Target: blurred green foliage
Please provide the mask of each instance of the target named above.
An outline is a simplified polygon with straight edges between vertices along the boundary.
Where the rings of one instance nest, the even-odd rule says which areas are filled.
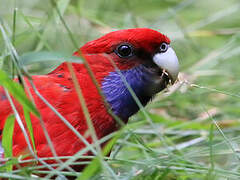
[[[239,69],[240,49],[240,0],[234,0],[153,0],[86,0],[57,0],[58,7],[66,23],[79,47],[88,41],[99,37],[103,34],[119,29],[141,27],[147,27],[155,29],[167,35],[172,41],[172,45],[180,59],[181,68],[180,81],[167,93],[160,93],[146,108],[156,129],[153,129],[141,112],[132,117],[128,125],[135,132],[135,136],[127,133],[119,140],[112,153],[115,154],[114,158],[108,161],[116,173],[119,179],[172,179],[184,180],[195,179],[240,179],[239,163],[240,103],[240,73]],[[10,39],[14,39],[13,44],[22,59],[28,52],[51,51],[70,55],[77,50],[63,25],[50,0],[23,0],[19,1],[9,0],[0,0],[0,15],[1,21]],[[0,34],[0,66],[9,71],[9,65],[10,54],[6,47],[6,43]],[[48,63],[52,56],[48,55],[45,63],[34,64],[28,67],[30,71],[34,67],[34,73],[42,74],[48,72],[57,62]],[[99,172],[94,179],[108,178]],[[15,22],[13,18],[13,11],[17,8]],[[215,128],[210,129],[213,123]],[[13,28],[13,22],[17,24]],[[159,136],[164,137],[164,141]]]

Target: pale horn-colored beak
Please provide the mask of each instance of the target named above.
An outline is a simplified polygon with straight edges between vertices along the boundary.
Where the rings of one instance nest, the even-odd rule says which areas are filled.
[[[178,59],[174,50],[169,46],[167,50],[168,51],[163,52],[159,52],[157,53],[153,56],[153,60],[156,65],[163,70],[166,71],[170,79],[172,84],[175,82],[178,76],[179,70],[179,64]]]

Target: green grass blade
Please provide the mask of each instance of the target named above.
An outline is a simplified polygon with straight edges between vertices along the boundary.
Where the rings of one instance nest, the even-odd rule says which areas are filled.
[[[19,103],[20,103],[27,109],[35,115],[39,117],[40,115],[38,111],[33,104],[28,98],[25,93],[25,92],[21,86],[21,85],[11,80],[7,75],[7,74],[0,70],[0,85],[5,87]]]
[[[46,51],[40,51],[38,52],[29,52],[25,53],[19,57],[19,62],[20,60],[21,64],[27,68],[29,72],[33,73],[42,74],[51,72],[53,70],[59,65],[63,62],[68,61],[68,62],[83,63],[83,60],[79,57],[73,56],[68,54],[60,53],[62,52]],[[43,70],[44,68],[44,72]]]
[[[93,176],[95,173],[96,175],[99,170],[100,172],[101,167],[101,163],[98,157],[96,157],[91,163],[91,164],[86,167],[83,172],[77,179],[78,180],[87,180]]]
[[[33,147],[33,150],[36,151],[36,149],[34,137],[32,123],[30,117],[30,112],[26,109],[24,109],[24,115],[27,127],[30,137]]]
[[[19,59],[23,65],[27,65],[37,63],[47,62],[51,62],[52,61],[61,63],[65,61],[80,63],[84,63],[83,62],[80,57],[72,56],[68,54],[64,54],[60,52],[48,51],[40,51],[38,52],[31,52],[25,53],[22,55],[21,55]]]
[[[12,115],[10,115],[6,120],[3,130],[2,137],[2,145],[4,149],[4,156],[5,158],[10,157],[12,157],[13,153],[12,154],[13,137],[13,133],[15,121],[15,117]],[[12,164],[10,164],[6,166],[6,171],[11,171],[13,167]]]

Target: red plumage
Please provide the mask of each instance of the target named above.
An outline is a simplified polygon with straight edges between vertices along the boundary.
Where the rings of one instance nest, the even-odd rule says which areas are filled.
[[[169,44],[170,40],[165,36],[158,32],[150,29],[142,28],[137,29],[132,29],[116,31],[108,34],[96,40],[87,43],[77,52],[73,55],[78,56],[80,51],[89,64],[98,82],[101,86],[106,77],[112,72],[116,71],[112,64],[106,56],[112,59],[120,70],[125,71],[144,63],[147,61],[145,56],[154,54],[162,42]],[[84,136],[88,128],[83,113],[73,82],[66,63],[63,63],[52,72],[46,75],[38,75],[32,76],[33,81],[37,89],[46,100],[58,110],[77,131]],[[73,155],[86,146],[35,93],[31,87],[28,80],[25,78],[27,85],[30,89],[32,95],[46,127],[58,156],[69,156]],[[118,129],[117,123],[107,111],[101,98],[84,65],[76,63],[72,63],[75,72],[86,102],[96,132],[99,139]],[[38,118],[33,115],[31,115],[36,148],[38,157],[51,157],[52,154],[45,137]],[[15,157],[29,153],[23,134],[17,123],[15,123],[13,138],[13,154]],[[6,119],[12,112],[10,105],[4,93],[3,88],[0,87],[0,116],[0,128],[2,131]],[[115,49],[122,43],[127,43],[134,47],[134,53],[140,53],[141,55],[128,58],[123,58],[118,56]],[[20,105],[15,101],[21,119],[25,119]],[[88,135],[87,139],[90,144],[92,141]],[[128,118],[122,120],[126,123]]]

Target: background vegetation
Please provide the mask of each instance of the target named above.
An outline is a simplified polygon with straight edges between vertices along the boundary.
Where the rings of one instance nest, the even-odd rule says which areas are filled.
[[[85,43],[113,30],[138,27],[147,27],[155,29],[167,35],[172,41],[172,45],[178,55],[181,66],[181,73],[179,77],[179,82],[164,93],[160,93],[144,110],[131,118],[126,128],[120,133],[109,159],[105,161],[108,168],[96,171],[87,169],[83,172],[86,179],[93,175],[92,179],[168,179],[188,180],[193,179],[240,179],[240,158],[239,154],[240,132],[240,83],[239,79],[240,73],[239,63],[240,59],[240,0],[157,0],[86,0],[57,0],[57,5],[50,0],[0,0],[0,24],[1,28],[0,43],[0,64],[2,69],[11,73],[11,52],[8,47],[10,43],[5,39],[9,37],[24,66],[33,74],[42,74],[48,72],[62,60],[73,53],[76,49]],[[17,179],[26,179],[30,173],[20,173],[16,171],[0,172],[0,177],[11,177]],[[30,166],[19,171],[27,172],[35,168]],[[46,54],[36,53],[45,51]],[[74,173],[78,175],[82,173]]]

